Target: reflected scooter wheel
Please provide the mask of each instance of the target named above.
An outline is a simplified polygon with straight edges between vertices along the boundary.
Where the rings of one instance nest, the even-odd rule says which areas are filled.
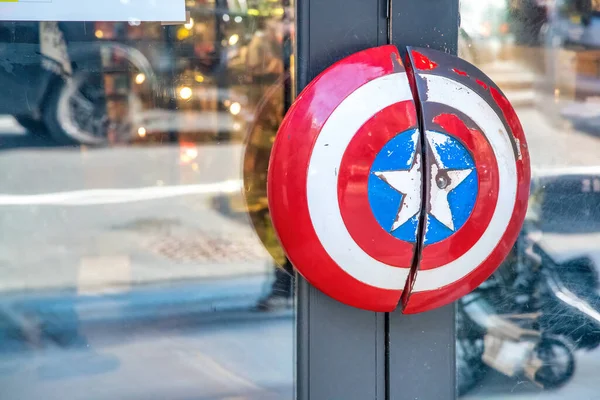
[[[552,389],[560,387],[570,380],[574,374],[575,370],[575,361],[573,352],[574,348],[568,341],[558,336],[544,336],[535,348],[536,355],[543,365],[537,371],[535,375],[535,381],[547,389]]]

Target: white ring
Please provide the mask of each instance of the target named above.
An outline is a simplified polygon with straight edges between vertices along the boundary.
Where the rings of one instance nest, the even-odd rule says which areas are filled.
[[[339,169],[345,150],[362,125],[383,109],[396,103],[413,99],[406,73],[402,72],[388,75],[375,79],[365,84],[349,95],[332,113],[323,126],[313,148],[309,164],[307,180],[307,199],[311,222],[324,249],[339,267],[356,279],[366,284],[385,289],[400,290],[404,288],[410,265],[403,268],[388,265],[373,258],[359,247],[348,231],[343,220],[339,206],[337,190]]]
[[[440,76],[425,74],[421,75],[427,82],[427,101],[447,104],[468,116],[480,127],[487,138],[493,150],[497,163],[499,175],[499,187],[497,204],[489,224],[485,231],[476,243],[465,253],[454,261],[434,269],[418,271],[413,290],[415,292],[434,290],[453,283],[467,275],[479,266],[493,251],[505,233],[513,213],[516,200],[517,180],[516,162],[510,137],[498,115],[483,98],[465,86],[453,80]]]

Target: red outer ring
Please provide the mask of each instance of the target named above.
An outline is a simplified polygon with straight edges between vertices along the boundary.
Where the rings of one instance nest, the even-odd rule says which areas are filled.
[[[440,126],[443,132],[447,133],[459,140],[467,149],[473,158],[478,176],[478,191],[476,201],[470,216],[460,229],[444,240],[424,247],[422,252],[419,270],[433,269],[457,259],[469,250],[479,240],[489,224],[497,204],[499,183],[497,161],[492,148],[485,136],[479,129],[469,129],[457,115],[445,113],[434,117],[432,121]]]
[[[346,273],[332,260],[319,241],[311,221],[307,201],[307,173],[312,149],[322,127],[335,108],[350,94],[365,83],[382,76],[402,71],[400,57],[395,46],[390,45],[370,49],[354,54],[330,67],[307,86],[289,110],[280,127],[271,154],[268,177],[268,196],[273,225],[290,261],[307,280],[317,288],[337,300],[352,306],[377,311],[392,311],[397,306],[402,291],[382,289],[365,284]]]
[[[407,130],[417,128],[417,121],[415,105],[412,101],[404,101],[385,108],[375,115],[360,128],[346,149],[339,168],[338,185],[338,195],[340,210],[345,224],[354,241],[371,257],[389,265],[410,268],[414,257],[414,244],[396,238],[383,229],[376,220],[372,212],[368,197],[368,182],[370,168],[377,155],[386,143],[394,137]]]
[[[443,306],[454,301],[472,291],[490,276],[502,262],[513,246],[521,229],[526,213],[529,195],[531,174],[529,160],[528,148],[522,127],[514,110],[506,98],[496,89],[492,87],[490,89],[493,99],[500,108],[514,138],[517,151],[516,159],[517,181],[517,189],[514,209],[507,229],[498,244],[482,264],[460,280],[436,290],[412,293],[404,312],[409,314],[422,312]]]

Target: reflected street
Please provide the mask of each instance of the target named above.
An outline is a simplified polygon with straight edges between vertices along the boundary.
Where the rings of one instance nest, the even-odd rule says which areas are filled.
[[[4,117],[0,135],[0,164],[7,173],[1,177],[0,222],[7,233],[0,245],[0,336],[0,386],[3,397],[14,399],[37,398],[62,399],[66,390],[73,399],[116,398],[189,398],[189,393],[202,393],[202,399],[276,399],[293,397],[292,369],[293,345],[293,314],[291,308],[267,313],[255,309],[260,298],[268,291],[272,276],[272,263],[246,218],[234,217],[215,209],[213,200],[219,196],[241,196],[239,176],[242,145],[199,145],[193,162],[183,162],[179,145],[146,148],[88,149],[58,147],[38,141],[37,136],[20,131],[16,123]],[[93,394],[86,390],[92,384]]]

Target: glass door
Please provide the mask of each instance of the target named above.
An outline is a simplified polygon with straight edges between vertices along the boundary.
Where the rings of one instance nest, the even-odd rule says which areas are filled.
[[[68,21],[81,10],[54,9],[65,18],[48,22],[44,15],[65,2],[47,2],[29,16],[0,21],[0,165],[0,232],[0,399],[294,399],[295,374],[294,285],[289,266],[273,235],[266,205],[266,173],[270,144],[292,96],[295,12],[289,1],[242,1],[200,0],[184,2],[188,16],[179,22],[148,17],[151,6],[118,22],[95,14],[85,22]],[[2,3],[1,20],[31,3]]]

